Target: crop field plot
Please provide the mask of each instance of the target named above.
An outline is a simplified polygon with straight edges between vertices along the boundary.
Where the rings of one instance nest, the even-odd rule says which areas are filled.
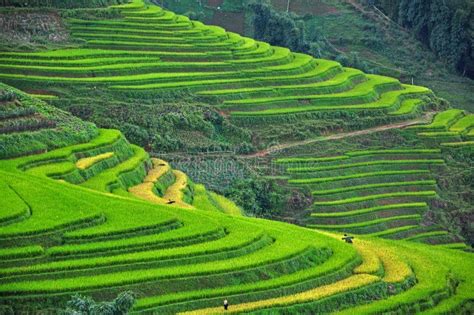
[[[417,150],[359,151],[332,158],[292,158],[279,161],[288,166],[288,172],[299,177],[293,181],[311,180],[321,173],[327,178],[341,171],[359,175],[354,169],[382,166],[387,173],[395,165],[401,168],[398,180],[346,185],[343,179],[330,180],[337,185],[325,186],[326,179],[311,185],[316,201],[314,215],[326,220],[323,229],[367,228],[375,237],[380,229],[376,227],[394,221],[399,230],[385,230],[387,235],[397,235],[413,242],[398,242],[359,237],[353,246],[340,241],[340,235],[306,229],[280,222],[243,217],[241,209],[229,200],[191,181],[185,173],[173,169],[165,160],[152,158],[142,149],[129,143],[118,130],[96,129],[92,124],[89,139],[73,138],[49,150],[34,152],[27,146],[15,148],[15,157],[0,160],[0,243],[3,247],[0,251],[0,306],[18,313],[28,307],[63,305],[76,291],[104,301],[125,290],[136,291],[137,298],[132,313],[189,314],[220,313],[224,297],[233,303],[229,313],[269,313],[300,312],[304,309],[315,313],[361,308],[380,311],[408,310],[459,311],[468,310],[472,299],[472,256],[461,251],[456,255],[463,258],[463,266],[451,258],[451,251],[463,248],[443,230],[416,227],[421,214],[428,206],[424,200],[437,194],[428,170],[443,165],[439,150]],[[5,115],[20,117],[25,111],[54,113],[53,108],[17,90],[2,85]],[[395,196],[417,200],[355,209],[349,207]],[[18,132],[25,144],[38,142],[45,147],[45,138],[35,130]],[[50,117],[59,125],[68,120],[68,113]],[[324,213],[318,210],[318,203],[334,209]],[[334,216],[340,217],[342,225],[332,227]],[[429,246],[421,243],[446,244],[450,245]],[[11,137],[12,133],[2,132],[1,137]],[[336,203],[333,196],[346,196]],[[362,192],[377,190],[377,194]],[[53,128],[50,132],[62,132]]]
[[[83,47],[31,53],[0,52],[0,79],[14,86],[47,91],[57,85],[68,87],[78,84],[109,89],[121,97],[149,98],[173,91],[187,89],[197,97],[213,105],[226,114],[237,124],[251,124],[271,122],[297,117],[318,116],[322,114],[349,116],[357,115],[361,117],[375,116],[383,120],[397,120],[418,116],[430,106],[431,91],[420,87],[403,85],[395,79],[365,74],[357,70],[343,67],[336,62],[316,59],[310,56],[291,52],[287,49],[246,38],[216,26],[209,26],[140,1],[134,1],[133,6],[121,5],[113,7],[120,12],[121,18],[88,20],[71,17],[65,21],[73,37],[85,42]],[[295,7],[303,7],[309,4],[294,2]]]
[[[440,149],[393,149],[384,150],[352,151],[340,156],[317,158],[306,157],[278,159],[276,163],[284,165],[290,178],[288,184],[294,187],[303,187],[310,190],[313,197],[312,213],[306,222],[308,227],[391,238],[423,241],[429,243],[453,242],[453,237],[437,237],[448,233],[435,226],[425,226],[423,216],[429,210],[431,202],[437,198],[437,184],[432,171],[445,165]]]
[[[343,133],[346,127],[361,129],[419,117],[439,104],[430,89],[401,83],[396,79],[370,74],[329,61],[294,52],[195,21],[142,0],[114,1],[110,8],[65,12],[64,23],[71,35],[74,47],[39,51],[0,51],[0,90],[0,314],[46,313],[61,314],[73,294],[80,293],[103,303],[126,291],[133,291],[135,298],[130,314],[208,314],[231,313],[262,314],[315,314],[338,313],[365,314],[398,313],[471,314],[474,306],[474,260],[464,242],[429,220],[433,208],[441,201],[435,171],[446,168],[445,146],[469,146],[474,140],[473,115],[453,109],[438,113],[431,123],[410,129],[415,136],[441,145],[432,148],[352,150],[357,146],[344,147],[345,154],[286,157],[274,162],[285,170],[280,179],[282,186],[310,193],[305,227],[248,216],[253,213],[221,195],[238,180],[255,180],[256,172],[274,166],[258,156],[255,166],[245,163],[252,157],[231,151],[221,129],[233,134],[243,133],[247,143],[240,143],[242,151],[250,151],[257,136],[241,126],[282,128],[298,120],[325,128],[328,119]],[[195,144],[209,139],[223,143],[222,147],[191,155],[187,153],[151,152],[145,129],[136,128],[138,124],[161,125],[150,135],[164,146],[180,137]],[[123,131],[98,127],[50,104],[94,118],[105,94],[111,96],[110,103],[117,107],[113,112],[102,109],[108,116],[96,125],[105,127],[119,115],[128,119]],[[140,101],[149,117],[138,123],[132,114]],[[205,117],[187,114],[186,109],[196,102]],[[295,1],[293,10],[305,10],[312,5],[307,1]],[[341,240],[343,233],[357,234],[352,245]],[[320,15],[333,13],[331,5],[314,8]],[[162,101],[171,98],[178,104],[180,95],[186,100],[172,108]],[[231,10],[236,3],[208,1]],[[158,131],[175,130],[173,140]],[[165,109],[161,113],[150,108],[157,103]],[[222,309],[224,298],[230,302],[229,310]],[[204,126],[197,133],[195,125]]]
[[[453,148],[460,147],[472,147],[473,143],[472,142],[474,131],[474,115],[458,109],[450,109],[439,113],[434,117],[431,123],[424,125],[418,125],[411,128],[419,136],[433,143],[439,144],[443,147],[449,147]]]

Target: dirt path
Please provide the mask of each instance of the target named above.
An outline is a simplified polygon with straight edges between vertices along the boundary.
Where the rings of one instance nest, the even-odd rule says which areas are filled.
[[[401,129],[406,127],[429,122],[431,121],[436,112],[428,112],[423,116],[417,119],[390,124],[367,129],[343,133],[340,133],[296,142],[286,143],[281,144],[273,146],[261,151],[251,155],[242,156],[246,158],[264,157],[272,153],[286,149],[318,142],[341,139],[363,135],[394,129]]]

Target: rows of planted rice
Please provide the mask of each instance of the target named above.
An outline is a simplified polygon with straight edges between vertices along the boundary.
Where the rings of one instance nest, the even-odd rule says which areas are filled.
[[[15,170],[12,164],[1,164],[2,172],[10,175],[6,183],[27,199],[39,212],[34,198],[18,187],[21,179],[28,179],[27,187],[41,187],[42,202],[53,203],[46,197],[53,195],[74,210],[87,208],[101,212],[108,219],[91,226],[79,227],[74,231],[53,230],[54,236],[64,238],[63,242],[45,243],[46,235],[32,235],[20,248],[15,234],[0,239],[9,248],[2,250],[0,301],[18,303],[22,301],[63,301],[73,292],[80,291],[103,299],[125,289],[136,290],[139,298],[134,311],[168,313],[197,311],[192,313],[220,312],[220,308],[205,308],[210,306],[217,307],[225,297],[233,303],[229,312],[254,311],[274,313],[280,308],[309,309],[318,312],[348,307],[397,296],[405,292],[418,292],[418,285],[413,287],[415,278],[430,290],[412,301],[423,309],[428,308],[423,302],[433,290],[439,293],[430,307],[453,299],[462,304],[469,295],[465,289],[453,291],[445,277],[459,277],[458,269],[454,275],[451,268],[413,263],[414,255],[403,246],[381,243],[373,240],[357,241],[354,248],[320,234],[281,223],[248,219],[232,219],[217,212],[202,211],[198,209],[176,211],[171,208],[153,206],[130,199],[119,199],[55,182],[44,178],[27,176]],[[131,232],[132,218],[138,214],[145,226]],[[424,280],[425,269],[437,270],[432,283]],[[117,212],[124,214],[128,218],[108,223]],[[225,230],[225,233],[204,236],[216,228]],[[73,199],[65,200],[69,190],[75,191]],[[28,220],[31,224],[38,219],[36,211]],[[165,229],[168,221],[179,223]],[[420,275],[407,266],[419,268]],[[103,224],[110,227],[105,235]],[[153,233],[147,232],[150,225]]]
[[[440,144],[445,147],[464,147],[473,145],[474,133],[474,115],[458,109],[450,109],[445,111],[441,112],[436,115],[431,123],[424,125],[418,125],[411,128],[417,133],[418,136],[436,144]]]
[[[275,314],[292,312],[297,313],[308,312],[321,313],[332,312],[336,309],[345,308],[347,313],[355,310],[361,313],[369,313],[372,309],[379,313],[395,311],[410,312],[434,312],[443,309],[449,312],[459,312],[469,310],[470,305],[466,298],[469,294],[469,283],[458,286],[460,290],[453,294],[452,289],[458,285],[451,282],[443,282],[443,278],[450,270],[442,265],[451,260],[450,253],[446,252],[441,255],[440,260],[444,262],[437,266],[433,259],[433,253],[417,245],[404,244],[395,246],[382,241],[368,240],[361,239],[353,245],[361,257],[362,263],[353,270],[353,275],[330,284],[324,285],[295,294],[232,305],[227,311],[217,307],[184,312],[182,314],[256,313],[261,314]],[[354,308],[354,303],[363,304]],[[458,273],[463,268],[456,268]],[[337,235],[329,235],[337,238]],[[353,302],[348,301],[353,298]]]
[[[403,239],[432,243],[448,243],[456,240],[434,225],[425,225],[423,216],[429,210],[431,201],[437,198],[436,182],[431,171],[444,166],[445,161],[441,158],[440,149],[413,149],[376,150],[348,152],[340,156],[316,158],[307,157],[279,159],[277,163],[285,165],[286,171],[291,177],[288,181],[288,185],[309,189],[313,197],[310,217],[306,222],[308,227],[390,238]]]
[[[421,243],[443,244],[456,241],[438,227],[421,225],[422,217],[436,196],[436,184],[430,170],[444,165],[438,150],[381,150],[349,152],[338,157],[285,159],[278,162],[287,165],[291,185],[309,187],[314,199],[309,226],[338,232],[334,235],[277,222],[241,217],[239,208],[229,200],[191,182],[185,173],[172,169],[166,161],[150,158],[142,148],[130,144],[119,131],[96,128],[52,109],[25,96],[12,97],[7,90],[0,101],[0,139],[6,152],[0,161],[0,304],[12,305],[18,312],[23,304],[65,305],[72,294],[79,292],[100,300],[109,300],[121,292],[132,289],[138,297],[132,312],[165,314],[180,313],[220,313],[223,299],[231,302],[230,312],[270,314],[281,313],[326,313],[346,310],[355,313],[413,312],[418,311],[454,313],[468,309],[473,299],[472,257],[460,251],[453,259],[448,246],[459,248],[458,244],[430,248]],[[430,91],[420,87],[401,85],[397,80],[365,74],[330,61],[316,59],[207,26],[138,0],[115,7],[122,13],[122,19],[100,20],[68,19],[67,24],[74,37],[85,40],[85,47],[32,53],[0,52],[0,79],[16,84],[26,84],[34,90],[48,91],[56,86],[84,84],[108,86],[118,93],[149,96],[168,90],[189,89],[201,98],[231,112],[235,119],[254,119],[319,112],[348,111],[397,116],[415,115],[423,109]],[[359,233],[413,241],[400,243],[357,236],[353,245],[344,244],[340,237],[343,232]],[[470,131],[468,120],[453,125],[451,132]],[[52,125],[42,125],[33,119],[39,117]],[[11,130],[13,122],[28,127]]]
[[[32,131],[39,131],[43,129],[52,129],[56,127],[55,121],[47,118],[26,100],[22,100],[19,96],[2,85],[0,87],[0,134],[8,134]]]
[[[85,85],[103,85],[121,95],[137,97],[152,97],[165,91],[188,90],[203,100],[213,104],[230,113],[232,119],[242,124],[277,120],[281,117],[297,117],[301,115],[320,115],[317,113],[355,113],[364,117],[372,115],[397,119],[416,116],[425,109],[432,91],[420,87],[403,85],[397,80],[379,76],[365,74],[357,70],[343,67],[336,62],[316,59],[308,55],[293,53],[285,48],[277,47],[232,33],[215,26],[208,26],[141,1],[133,1],[133,5],[113,6],[121,12],[121,19],[93,20],[70,19],[66,21],[72,36],[85,41],[85,45],[79,48],[30,53],[0,52],[0,78],[14,85],[47,90],[60,86],[72,86],[79,83]]]
[[[258,227],[247,220],[235,220],[217,213],[194,209],[177,211],[165,206],[155,206],[128,198],[115,198],[89,190],[84,190],[40,176],[31,176],[21,170],[32,171],[37,165],[56,164],[59,159],[85,154],[92,156],[91,148],[100,148],[101,143],[110,150],[108,138],[113,138],[113,132],[103,131],[94,144],[82,144],[39,155],[2,162],[2,173],[11,172],[3,187],[8,187],[35,208],[30,218],[4,226],[0,240],[4,246],[10,247],[8,252],[4,249],[1,273],[0,299],[4,301],[43,300],[59,301],[80,290],[94,295],[105,296],[128,288],[138,290],[142,299],[136,310],[152,308],[177,311],[199,306],[203,297],[220,300],[225,292],[239,292],[242,300],[254,295],[248,287],[258,284],[261,296],[277,295],[299,279],[293,273],[304,274],[315,285],[346,276],[357,257],[353,251],[333,253],[327,249],[327,243],[302,234],[297,243],[286,241],[294,232],[283,232],[269,223]],[[104,218],[87,224],[74,226],[75,222],[93,216]],[[17,260],[8,259],[9,256],[18,258],[28,255],[28,263],[19,265]],[[21,236],[30,228],[28,239],[21,239],[22,247],[15,249]],[[255,276],[268,275],[265,281],[254,282]],[[156,181],[161,176],[152,173],[146,179]],[[46,242],[49,236],[42,233],[47,229],[55,241]],[[60,212],[64,220],[49,220]],[[322,276],[329,271],[334,272],[329,280]],[[181,189],[183,184],[179,174],[175,174]],[[101,179],[104,184],[108,183],[109,175]],[[282,286],[282,291],[274,290],[275,286]],[[62,207],[53,204],[60,199]],[[36,198],[40,198],[41,204],[37,203]],[[323,268],[314,268],[320,264]]]
[[[90,140],[97,132],[94,126],[44,103],[37,99],[33,98],[29,95],[0,83],[0,158],[10,158],[24,154],[25,152],[32,153],[42,152],[71,143]]]
[[[438,248],[431,250],[426,246],[357,238],[353,245],[344,244],[339,235],[332,235],[278,222],[241,217],[239,208],[227,199],[192,183],[185,174],[171,169],[166,161],[150,158],[141,148],[129,144],[120,132],[114,130],[94,129],[89,140],[77,138],[57,148],[32,153],[29,149],[22,151],[21,157],[0,160],[0,258],[0,305],[10,305],[20,313],[22,305],[64,305],[71,295],[78,292],[89,295],[98,300],[109,300],[121,291],[132,290],[138,296],[132,312],[168,314],[184,312],[199,313],[220,313],[222,301],[227,298],[231,304],[229,312],[281,313],[286,311],[321,313],[359,307],[370,307],[379,311],[406,310],[443,310],[449,313],[465,308],[472,299],[471,257],[466,253],[458,253],[463,261],[462,269],[457,260],[449,259],[449,249]],[[438,150],[379,151],[351,152],[344,156],[320,159],[288,159],[282,162],[290,164],[296,173],[334,172],[337,168],[346,171],[374,161],[410,161],[424,172],[429,164],[440,165]],[[343,185],[318,189],[322,196],[360,191],[367,187],[347,188]],[[406,237],[423,240],[427,237],[446,237],[445,232],[437,230],[426,230]],[[24,142],[43,142],[42,134],[22,132]],[[425,178],[417,178],[417,186],[430,179],[429,172],[411,173]],[[353,210],[362,215],[391,209],[381,209]],[[403,205],[408,209],[425,208],[425,202]],[[369,189],[389,189],[391,185],[373,186]],[[408,306],[399,301],[408,295],[410,302]],[[154,201],[172,199],[172,205]],[[402,163],[396,164],[413,172]]]

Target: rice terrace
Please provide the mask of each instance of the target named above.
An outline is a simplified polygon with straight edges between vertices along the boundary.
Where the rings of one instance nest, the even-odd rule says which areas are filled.
[[[474,4],[468,0],[274,0],[2,0],[0,10],[0,314],[474,314]]]

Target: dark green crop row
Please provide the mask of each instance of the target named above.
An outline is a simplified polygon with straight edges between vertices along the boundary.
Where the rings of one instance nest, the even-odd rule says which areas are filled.
[[[344,199],[327,201],[314,202],[315,207],[316,206],[339,205],[345,204],[361,202],[365,201],[381,199],[399,197],[429,197],[436,196],[436,191],[428,191],[406,192],[396,192],[392,193],[378,194],[363,196]]]
[[[370,189],[377,188],[396,187],[403,186],[408,186],[415,185],[413,186],[424,185],[436,185],[436,180],[423,180],[421,181],[397,182],[389,182],[385,183],[369,184],[353,186],[349,186],[340,188],[324,190],[312,191],[312,194],[316,196],[323,195],[337,194],[337,193],[353,191]]]
[[[314,212],[310,215],[313,217],[322,218],[333,218],[348,217],[371,213],[388,210],[407,209],[420,209],[425,210],[429,207],[426,203],[422,202],[416,203],[407,203],[393,204],[373,207],[369,208],[359,209],[351,211],[341,212],[332,212],[328,213]]]
[[[324,171],[337,170],[349,168],[353,168],[370,166],[387,165],[397,166],[398,165],[428,165],[443,164],[445,163],[443,159],[421,159],[417,160],[385,160],[371,161],[356,163],[341,164],[337,165],[316,167],[306,167],[292,168],[288,168],[287,171],[291,173],[296,173],[317,172]]]
[[[330,177],[310,178],[298,179],[291,179],[287,182],[294,184],[305,184],[320,183],[338,181],[352,179],[371,177],[377,177],[395,175],[401,175],[424,174],[428,174],[431,172],[428,170],[422,170],[416,169],[414,170],[385,171],[377,172],[358,173],[347,175],[336,176]]]

